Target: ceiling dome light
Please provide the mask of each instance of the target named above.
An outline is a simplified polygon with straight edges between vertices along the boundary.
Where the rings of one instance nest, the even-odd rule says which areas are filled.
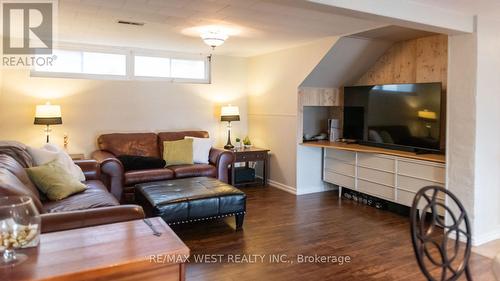
[[[228,37],[228,35],[219,31],[208,31],[201,34],[201,37],[205,43],[213,48],[217,47],[223,44]]]

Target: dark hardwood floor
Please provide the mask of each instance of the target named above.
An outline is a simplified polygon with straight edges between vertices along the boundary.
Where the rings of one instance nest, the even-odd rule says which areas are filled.
[[[221,259],[226,261],[229,256],[237,254],[265,255],[265,262],[245,263],[205,263],[195,262],[192,257],[187,267],[186,280],[274,280],[341,280],[382,281],[401,280],[414,281],[425,280],[416,263],[410,240],[408,218],[386,211],[379,210],[344,199],[338,199],[336,191],[296,196],[271,187],[242,188],[247,194],[247,212],[243,231],[234,232],[234,217],[222,220],[174,226],[174,230],[191,250],[192,256],[207,254],[225,255]],[[491,269],[491,260],[473,253],[471,264],[474,280],[494,281]],[[330,263],[297,263],[297,255],[325,255],[348,256],[353,260],[342,265]],[[288,263],[271,263],[266,259],[273,254],[287,256]]]

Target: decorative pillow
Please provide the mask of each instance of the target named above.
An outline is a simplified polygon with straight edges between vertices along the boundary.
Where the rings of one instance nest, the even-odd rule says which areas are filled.
[[[53,144],[45,144],[42,148],[38,149],[39,148],[28,147],[28,152],[32,157],[36,166],[43,165],[55,160],[72,175],[76,179],[80,181],[85,181],[85,176],[83,172],[79,166],[75,164],[69,155],[64,150]]]
[[[166,141],[162,144],[164,145],[163,158],[166,162],[166,166],[174,165],[193,164],[193,139],[182,139],[184,140],[172,141]]]
[[[137,170],[152,169],[158,169],[166,167],[166,161],[160,158],[152,157],[139,156],[129,155],[121,155],[116,158],[120,160],[124,167],[125,171]]]
[[[214,143],[214,139],[208,138],[186,137],[184,138],[187,139],[192,139],[193,141],[193,161],[194,163],[203,164],[208,164],[209,162],[209,153]]]
[[[33,182],[49,199],[54,201],[63,199],[73,194],[83,191],[87,188],[85,184],[82,183],[73,177],[59,161],[55,160],[46,164],[26,169],[27,172],[30,178]]]
[[[42,148],[27,147],[27,149],[28,153],[32,156],[33,160],[33,164],[36,166],[42,165],[50,162],[54,160],[58,157],[58,153],[53,151],[50,151],[46,149]]]

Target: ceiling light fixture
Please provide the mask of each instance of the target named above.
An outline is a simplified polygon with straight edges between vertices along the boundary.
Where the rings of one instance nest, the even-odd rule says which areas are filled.
[[[214,49],[219,46],[223,44],[228,37],[228,35],[219,30],[216,31],[214,30],[210,31],[207,31],[202,33],[200,37],[201,37],[205,44],[211,46],[213,50]]]

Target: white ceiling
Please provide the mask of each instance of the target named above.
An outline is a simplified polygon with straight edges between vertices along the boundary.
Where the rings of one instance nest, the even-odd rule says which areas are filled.
[[[210,48],[203,43],[198,34],[197,27],[209,25],[215,25],[228,27],[237,34],[232,35],[221,47],[216,48],[214,53],[237,56],[251,56],[299,45],[325,37],[350,33],[381,26],[381,23],[335,14],[328,7],[301,0],[59,0],[58,37],[59,41],[165,50],[204,53],[211,52]],[[146,23],[143,27],[116,24],[116,20],[126,20]]]
[[[426,5],[430,7],[435,7],[452,11],[463,14],[470,15],[476,15],[480,14],[497,18],[500,13],[500,0],[407,0],[410,2],[418,3]]]

